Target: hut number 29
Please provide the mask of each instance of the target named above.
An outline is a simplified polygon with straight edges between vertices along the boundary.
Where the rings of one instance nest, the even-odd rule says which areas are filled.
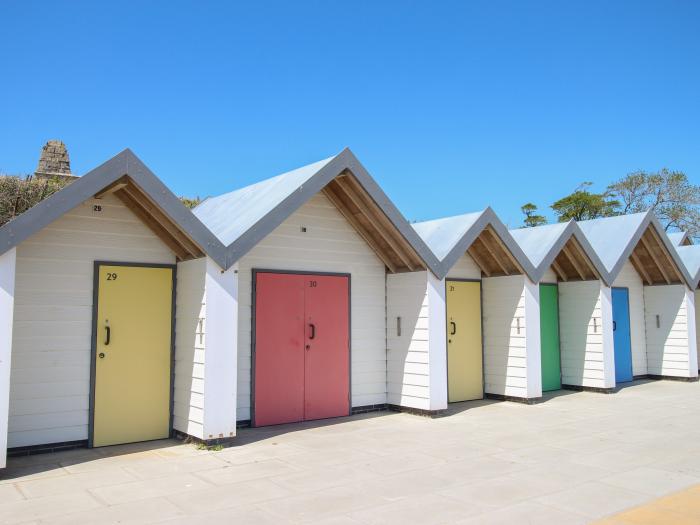
[[[107,273],[106,276],[106,280],[111,281],[116,280],[118,276],[117,273]]]

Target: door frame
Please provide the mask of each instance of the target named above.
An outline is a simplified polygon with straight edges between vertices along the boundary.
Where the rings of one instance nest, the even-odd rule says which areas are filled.
[[[626,290],[627,294],[627,307],[628,327],[630,358],[630,374],[632,378],[630,381],[634,381],[634,371],[633,354],[631,334],[631,317],[630,298],[629,287],[619,286],[615,287],[611,287],[611,305],[613,313],[612,320],[614,324],[614,306],[613,295],[612,293],[614,289]],[[613,352],[615,352],[614,338],[613,340]],[[613,339],[614,335],[615,329],[613,329]],[[614,359],[614,353],[613,356]],[[616,382],[617,385],[617,379]]]
[[[449,405],[449,357],[447,345],[448,327],[448,323],[447,319],[448,315],[447,306],[447,285],[448,281],[461,282],[479,282],[480,315],[481,339],[482,367],[482,399],[486,397],[485,387],[486,383],[485,372],[485,343],[483,307],[483,279],[465,278],[453,278],[445,277],[445,316],[446,322],[445,326],[446,344],[445,348],[446,354],[446,397]],[[465,401],[457,401],[452,403],[467,402]]]
[[[93,264],[93,294],[92,317],[90,362],[90,383],[89,406],[88,439],[88,448],[93,448],[94,434],[96,366],[97,331],[97,314],[99,295],[99,270],[101,266],[113,266],[155,268],[167,268],[172,270],[171,324],[170,365],[169,419],[169,437],[173,436],[174,389],[175,369],[176,297],[177,264],[146,263],[101,261],[95,260]]]
[[[257,268],[252,268],[251,273],[252,277],[251,290],[251,353],[250,392],[250,426],[255,428],[255,409],[256,337],[256,298],[257,294],[256,283],[256,278],[258,273],[293,275],[312,275],[325,276],[346,277],[348,284],[348,372],[349,376],[348,403],[348,415],[352,415],[352,322],[351,299],[351,273],[315,271],[288,270]]]
[[[560,311],[559,304],[560,306],[559,295],[559,282],[552,283],[548,283],[540,282],[539,285],[542,286],[552,286],[556,287],[557,291],[557,319],[558,341],[559,362],[560,382],[560,391],[561,389],[561,385],[563,385],[562,360],[561,333],[561,326]],[[540,305],[541,308],[541,302]],[[540,343],[541,346],[541,340]],[[541,371],[541,365],[540,368]]]

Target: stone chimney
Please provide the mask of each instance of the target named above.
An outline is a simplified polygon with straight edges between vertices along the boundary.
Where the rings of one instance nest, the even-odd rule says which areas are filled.
[[[77,177],[71,173],[69,156],[65,145],[62,141],[56,140],[50,140],[43,146],[35,176],[35,177],[43,179],[60,177],[58,178],[72,179]]]

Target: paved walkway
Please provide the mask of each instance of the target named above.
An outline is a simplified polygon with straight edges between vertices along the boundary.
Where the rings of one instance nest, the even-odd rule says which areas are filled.
[[[453,406],[448,417],[433,419],[394,413],[380,413],[328,421],[240,431],[238,446],[214,453],[169,440],[157,442],[11,459],[7,470],[0,475],[0,523],[165,523],[170,524],[225,523],[250,524],[310,523],[343,525],[396,523],[525,524],[585,524],[700,483],[700,383],[648,382],[623,388],[618,394],[562,393],[534,406],[505,402],[473,402]],[[662,505],[660,512],[668,511],[668,522],[674,522],[672,509]]]

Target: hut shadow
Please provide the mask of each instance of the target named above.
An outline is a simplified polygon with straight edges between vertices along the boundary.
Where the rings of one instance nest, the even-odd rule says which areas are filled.
[[[540,403],[546,403],[560,398],[579,393],[579,391],[571,389],[561,389],[558,390],[543,392],[542,397]]]

